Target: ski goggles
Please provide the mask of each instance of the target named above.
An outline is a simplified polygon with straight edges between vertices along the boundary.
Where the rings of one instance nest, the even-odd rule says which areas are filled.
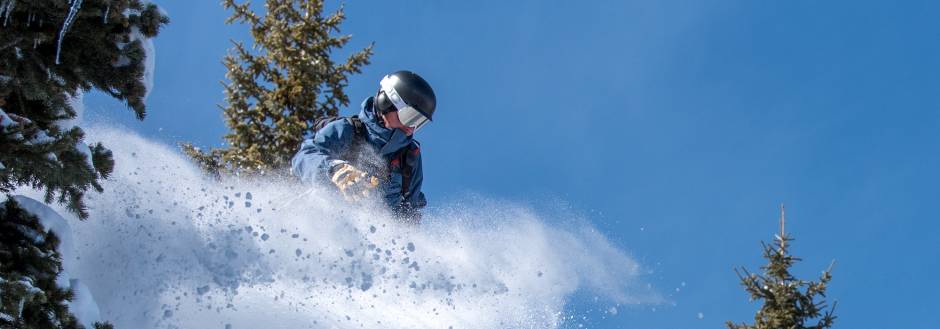
[[[382,90],[398,111],[399,118],[402,124],[406,126],[411,127],[416,131],[425,125],[431,120],[415,108],[407,104],[396,91],[394,87],[398,82],[398,76],[385,76],[380,83]]]

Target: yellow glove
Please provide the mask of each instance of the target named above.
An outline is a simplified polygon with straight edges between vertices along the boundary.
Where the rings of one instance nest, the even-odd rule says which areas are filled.
[[[347,201],[357,201],[369,197],[371,193],[379,184],[379,179],[364,172],[348,164],[339,164],[333,170],[331,180],[339,189]]]

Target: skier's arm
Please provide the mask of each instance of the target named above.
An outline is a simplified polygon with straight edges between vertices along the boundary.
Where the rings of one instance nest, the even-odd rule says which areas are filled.
[[[309,183],[330,181],[330,169],[337,165],[348,163],[339,157],[351,146],[355,132],[351,124],[344,120],[337,120],[325,126],[317,132],[314,138],[305,140],[297,154],[293,157],[291,170],[292,174],[300,178],[302,182]]]

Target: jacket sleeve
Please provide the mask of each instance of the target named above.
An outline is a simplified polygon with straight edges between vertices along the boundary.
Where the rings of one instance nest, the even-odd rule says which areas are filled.
[[[331,167],[347,162],[339,157],[348,150],[353,140],[355,132],[348,120],[337,120],[326,125],[317,132],[312,139],[305,139],[300,149],[292,159],[291,173],[305,183],[312,183],[329,181],[329,174]]]

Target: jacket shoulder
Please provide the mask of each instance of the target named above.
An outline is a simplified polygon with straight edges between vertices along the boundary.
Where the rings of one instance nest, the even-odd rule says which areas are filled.
[[[355,133],[355,129],[354,127],[348,118],[342,117],[326,124],[320,129],[316,131],[314,138],[316,140],[341,140],[350,139]]]

